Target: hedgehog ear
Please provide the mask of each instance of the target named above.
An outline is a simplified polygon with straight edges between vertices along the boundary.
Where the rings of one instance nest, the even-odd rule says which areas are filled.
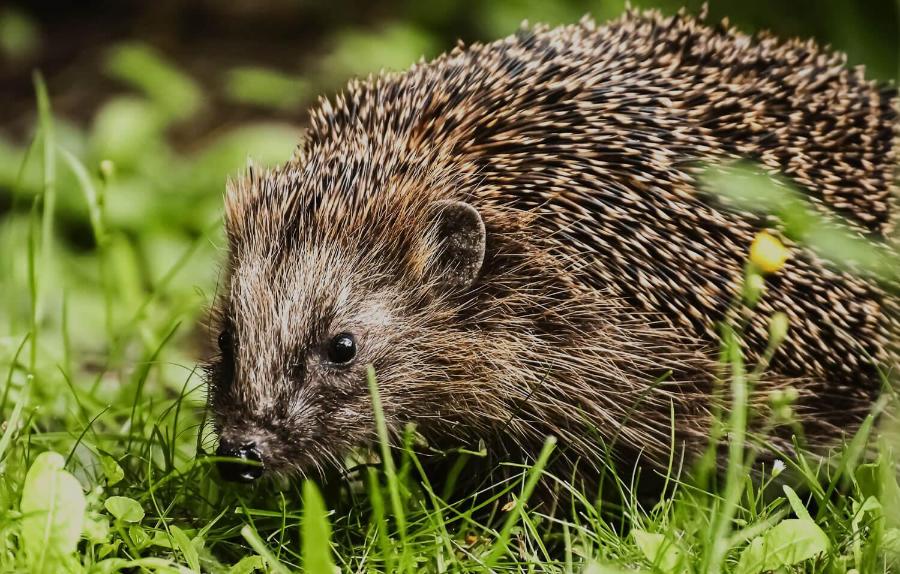
[[[433,203],[431,232],[434,243],[434,252],[429,256],[428,267],[429,274],[441,290],[448,290],[469,287],[479,275],[484,260],[486,244],[486,230],[481,215],[473,206],[465,202],[444,200]]]

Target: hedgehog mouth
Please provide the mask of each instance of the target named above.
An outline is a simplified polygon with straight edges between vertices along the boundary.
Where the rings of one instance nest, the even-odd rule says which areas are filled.
[[[232,482],[252,482],[264,475],[265,467],[261,454],[255,443],[234,444],[221,440],[215,455],[221,459],[216,462],[220,475],[224,480]]]
[[[218,459],[216,463],[220,476],[226,481],[251,483],[268,478],[274,479],[296,477],[305,478],[312,475],[322,477],[341,468],[341,458],[347,449],[343,441],[327,441],[322,437],[307,435],[298,438],[298,433],[275,428],[270,424],[263,425],[246,422],[238,422],[216,430],[219,438],[219,445],[216,455]]]

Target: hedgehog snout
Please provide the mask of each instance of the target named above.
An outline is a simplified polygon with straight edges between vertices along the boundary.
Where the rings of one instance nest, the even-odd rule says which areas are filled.
[[[225,480],[233,482],[251,482],[262,476],[265,470],[260,450],[256,442],[251,441],[239,443],[221,440],[215,455],[229,460],[221,460],[216,463],[221,477]]]

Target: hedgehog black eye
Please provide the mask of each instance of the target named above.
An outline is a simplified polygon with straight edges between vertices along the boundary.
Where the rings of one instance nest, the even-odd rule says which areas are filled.
[[[327,358],[329,362],[338,365],[345,365],[350,363],[355,358],[357,351],[357,346],[354,335],[347,333],[342,333],[333,337],[329,342],[327,348]]]

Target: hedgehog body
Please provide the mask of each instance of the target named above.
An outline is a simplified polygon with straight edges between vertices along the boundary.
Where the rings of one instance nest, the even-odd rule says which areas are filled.
[[[444,445],[486,441],[498,453],[534,453],[548,433],[560,437],[566,460],[598,463],[607,444],[623,457],[639,454],[652,463],[668,456],[674,431],[677,448],[696,452],[709,437],[710,390],[716,371],[718,328],[742,282],[745,257],[755,233],[779,223],[732,209],[699,185],[703,165],[748,159],[790,180],[824,213],[837,213],[859,235],[882,241],[892,234],[896,127],[895,96],[845,66],[844,58],[806,42],[747,36],[725,26],[710,27],[690,17],[631,13],[610,24],[529,29],[494,43],[464,47],[407,71],[353,82],[333,101],[323,101],[312,113],[306,140],[290,163],[268,172],[251,171],[233,184],[227,198],[228,286],[220,303],[222,354],[211,362],[210,402],[225,453],[253,453],[271,471],[312,470],[337,461],[348,448],[371,441],[374,431],[365,364],[374,365],[389,427],[396,433],[412,422],[426,439]],[[745,342],[751,360],[766,346],[768,316],[786,312],[792,326],[758,389],[761,394],[790,384],[800,392],[797,411],[811,443],[827,443],[860,421],[881,389],[878,367],[896,363],[896,299],[875,281],[852,275],[797,245],[787,266],[772,278],[749,323]]]

